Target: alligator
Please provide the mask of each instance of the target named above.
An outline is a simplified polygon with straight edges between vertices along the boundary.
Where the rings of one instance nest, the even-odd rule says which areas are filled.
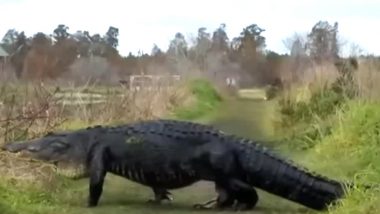
[[[249,210],[254,208],[259,200],[255,187],[315,210],[324,210],[329,206],[336,203],[345,196],[345,191],[349,184],[330,179],[321,175],[312,173],[275,153],[256,141],[249,139],[225,133],[211,126],[190,122],[158,119],[111,126],[94,126],[72,131],[51,132],[43,136],[21,142],[17,141],[6,144],[1,148],[11,153],[26,152],[30,157],[55,164],[62,172],[66,168],[74,168],[78,177],[89,177],[89,192],[87,206],[92,207],[97,206],[103,190],[103,183],[107,172],[121,176],[153,189],[156,202],[170,197],[169,190],[185,187],[202,180],[214,182],[217,197],[205,203],[194,204],[202,209],[212,202],[214,208],[232,208],[236,210]]]

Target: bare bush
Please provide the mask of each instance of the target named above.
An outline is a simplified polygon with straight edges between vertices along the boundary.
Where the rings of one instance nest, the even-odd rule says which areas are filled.
[[[0,174],[2,175],[2,179],[13,181],[21,181],[28,182],[36,184],[36,182],[41,185],[54,184],[54,180],[55,176],[53,172],[54,172],[54,168],[50,165],[39,161],[34,161],[26,158],[19,154],[15,155],[11,155],[4,152],[0,152],[0,161],[1,165],[0,170]]]
[[[82,85],[88,83],[88,82],[93,83],[101,82],[106,85],[109,84],[113,84],[117,83],[120,78],[119,77],[116,71],[108,62],[106,58],[94,56],[89,58],[80,58],[75,61],[70,67],[70,69],[59,77],[59,82],[69,81],[77,85]]]
[[[15,82],[17,81],[17,78],[14,69],[10,66],[5,65],[3,68],[0,67],[0,83],[4,83]],[[1,63],[0,61],[0,66],[3,66]]]
[[[66,107],[66,110],[70,110],[70,117],[76,118],[89,124],[91,124],[95,122],[105,124],[134,121],[139,120],[157,118],[166,114],[176,105],[180,104],[178,100],[184,98],[178,95],[178,91],[184,90],[186,89],[176,90],[179,86],[178,85],[171,88],[161,87],[154,84],[147,88],[137,91],[131,91],[126,88],[119,88],[115,91],[104,93],[101,99],[83,101],[83,104],[75,105],[74,108]]]
[[[0,145],[10,141],[17,140],[38,136],[54,129],[64,121],[64,117],[62,117],[60,109],[55,105],[58,101],[54,96],[54,92],[47,89],[40,85],[25,85],[17,84],[13,85],[9,84],[4,84],[0,89]],[[35,162],[2,152],[0,154],[0,174],[5,178],[30,181],[31,180],[37,180],[41,182],[51,181],[52,177],[52,168],[43,164]]]
[[[178,105],[183,105],[189,102],[189,92],[187,92],[186,87],[181,87],[177,85],[172,88],[166,88],[157,86],[153,86],[152,90],[129,91],[128,88],[118,87],[113,90],[104,90],[100,87],[95,85],[88,85],[87,88],[73,88],[68,91],[62,88],[60,93],[54,87],[39,85],[22,85],[18,84],[14,85],[7,84],[0,87],[0,99],[1,103],[0,108],[0,145],[10,141],[36,137],[43,135],[50,131],[54,131],[68,124],[69,128],[78,128],[90,125],[99,124],[108,124],[123,123],[145,119],[151,119],[161,117],[166,114],[174,107]],[[53,169],[39,163],[31,162],[29,160],[20,158],[11,154],[0,153],[0,172],[3,177],[14,178],[20,177],[25,180],[40,179],[51,180]],[[90,91],[89,94],[101,95],[102,100],[83,99],[78,101],[70,100],[70,97],[75,97],[79,94],[84,94],[83,91]],[[99,89],[99,92],[91,92],[94,89]],[[74,123],[79,122],[79,127]],[[65,93],[68,96],[60,96]]]
[[[379,85],[380,79],[380,63],[378,59],[363,59],[359,65],[359,69],[355,76],[355,81],[357,82],[359,89],[359,96],[364,99],[375,100],[379,100],[380,98],[380,83]]]
[[[7,85],[2,86],[0,89],[0,100],[1,104],[0,109],[0,134],[2,137],[1,142],[6,142],[10,140],[24,138],[30,135],[36,135],[39,133],[49,131],[61,123],[62,118],[60,115],[60,110],[53,104],[57,101],[54,96],[54,91],[50,91],[42,86],[34,86],[26,85],[22,86],[18,84],[14,85]]]

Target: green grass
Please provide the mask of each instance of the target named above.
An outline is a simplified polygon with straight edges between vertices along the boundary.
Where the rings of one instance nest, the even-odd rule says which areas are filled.
[[[330,87],[323,87],[312,92],[309,100],[297,102],[294,98],[282,99],[280,103],[284,131],[290,133],[287,138],[290,143],[282,145],[297,161],[312,170],[336,179],[353,181],[358,185],[336,206],[330,208],[327,212],[331,214],[380,213],[380,191],[378,187],[365,190],[361,188],[361,184],[380,184],[380,135],[380,103],[376,101],[364,101],[355,92],[356,86],[350,79],[343,76]]]
[[[194,103],[189,106],[183,106],[178,108],[174,110],[174,117],[187,120],[192,120],[206,115],[216,109],[222,101],[222,98],[217,91],[210,82],[202,79],[196,79],[187,83],[191,93],[194,97]]]
[[[207,201],[215,196],[215,192],[213,184],[209,182],[200,182],[188,187],[172,191],[174,199],[173,202],[160,205],[147,204],[146,201],[154,196],[151,189],[122,178],[112,175],[107,175],[104,186],[104,190],[97,207],[87,209],[86,204],[88,192],[88,180],[84,179],[79,181],[60,181],[66,184],[48,193],[45,189],[31,188],[29,184],[25,185],[21,185],[16,189],[14,185],[8,184],[5,187],[3,182],[1,187],[2,192],[1,196],[4,206],[0,206],[0,213],[9,214],[94,214],[110,213],[114,214],[129,213],[141,213],[145,214],[162,213],[181,213],[185,214],[200,213],[220,213],[216,211],[205,211],[193,209],[192,205],[196,203]],[[271,214],[286,213],[290,214],[299,212],[308,213],[306,209],[293,204],[289,202],[267,194],[263,192],[260,192],[261,199],[255,212],[258,214]],[[228,214],[237,213],[232,211],[224,211],[223,213]],[[276,201],[276,206],[273,205],[273,201]]]
[[[372,102],[365,102],[358,100],[349,101],[333,115],[331,133],[327,135],[322,136],[317,144],[298,156],[298,162],[302,163],[315,171],[336,179],[353,181],[358,184],[358,187],[351,191],[346,199],[342,200],[339,205],[331,208],[328,213],[335,214],[374,213],[380,213],[380,188],[376,188],[365,190],[359,187],[362,184],[380,184],[380,167],[378,163],[380,162],[380,103]]]
[[[56,191],[53,189],[48,189],[42,186],[31,185],[30,183],[17,182],[17,185],[13,182],[6,180],[1,179],[0,186],[0,213],[9,214],[18,214],[27,213],[31,214],[48,213],[52,212],[56,208],[55,204],[58,202],[55,197]]]

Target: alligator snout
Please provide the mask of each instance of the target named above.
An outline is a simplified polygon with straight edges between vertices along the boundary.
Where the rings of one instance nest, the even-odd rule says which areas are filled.
[[[9,143],[2,146],[1,149],[6,151],[14,153],[18,152],[22,150],[28,149],[29,151],[29,147],[27,143],[19,142],[15,142],[13,143]]]

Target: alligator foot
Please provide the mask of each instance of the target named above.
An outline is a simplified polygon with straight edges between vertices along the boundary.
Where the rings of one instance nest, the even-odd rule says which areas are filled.
[[[173,195],[170,192],[165,189],[157,189],[155,188],[153,189],[154,193],[154,199],[150,199],[146,202],[148,203],[155,204],[161,204],[161,202],[165,200],[167,201],[171,201],[174,199],[169,195]]]
[[[147,203],[154,204],[160,204],[164,201],[169,201],[170,203],[173,199],[172,197],[168,196],[167,198],[161,199],[155,199],[157,198],[151,199],[149,199],[148,198]]]
[[[199,209],[213,209],[217,207],[217,205],[218,197],[216,197],[212,199],[203,203],[198,203],[193,205],[194,208]]]
[[[233,206],[234,211],[245,211],[250,210],[254,207],[246,203],[242,203],[238,202],[234,205],[234,208]]]

